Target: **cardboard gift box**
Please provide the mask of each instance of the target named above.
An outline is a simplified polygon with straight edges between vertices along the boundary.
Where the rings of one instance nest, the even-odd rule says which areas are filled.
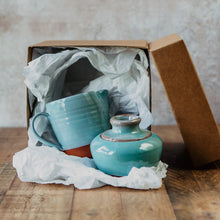
[[[112,41],[99,40],[95,41],[47,41],[28,47],[28,62],[32,61],[33,49],[36,48],[46,48],[50,47],[63,48],[70,48],[82,46],[91,47],[109,46],[114,47],[114,46],[138,48],[145,50],[150,65],[149,55],[149,53],[152,57],[155,65],[159,74],[168,98],[186,146],[195,166],[199,167],[214,161],[220,159],[220,134],[206,97],[195,68],[188,51],[184,42],[176,33],[150,43],[145,40]],[[32,114],[30,109],[29,100],[27,97],[27,118],[28,122]],[[149,108],[151,111],[151,82],[149,88],[150,97]],[[150,66],[149,67],[148,71],[150,75]]]

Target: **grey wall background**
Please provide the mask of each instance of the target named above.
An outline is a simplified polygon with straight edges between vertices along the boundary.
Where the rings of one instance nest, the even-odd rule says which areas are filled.
[[[42,1],[36,0],[0,0],[0,115],[0,127],[21,126],[26,126],[26,90],[23,82],[22,69],[26,65],[27,49],[28,46],[41,41],[55,39],[74,40],[83,39],[87,40],[100,39],[114,39],[118,40],[129,39],[145,39],[152,41],[173,33],[178,33],[184,40],[192,57],[216,120],[220,124],[220,0],[188,0],[183,1],[173,0],[107,0],[46,0]],[[153,115],[155,119],[154,124],[174,124],[176,123],[157,73],[153,65],[152,87],[153,85]]]

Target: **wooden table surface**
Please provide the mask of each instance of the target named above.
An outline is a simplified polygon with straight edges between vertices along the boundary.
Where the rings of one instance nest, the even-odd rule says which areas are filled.
[[[164,179],[162,187],[157,190],[151,190],[147,191],[122,188],[115,188],[110,186],[89,190],[76,190],[73,185],[69,186],[50,184],[46,185],[42,185],[34,183],[24,183],[19,180],[12,165],[12,155],[27,146],[27,133],[25,128],[0,128],[0,219],[17,219],[21,220],[28,219],[98,219],[111,220],[124,219],[170,219],[220,219],[220,171],[219,173],[220,161],[216,162],[208,166],[202,170],[193,169],[177,126],[156,126],[151,129],[162,137],[164,144],[164,148],[161,160],[169,165],[167,177]]]

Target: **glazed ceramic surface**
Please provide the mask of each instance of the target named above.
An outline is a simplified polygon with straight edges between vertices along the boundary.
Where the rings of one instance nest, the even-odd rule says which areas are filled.
[[[139,124],[141,120],[140,117],[132,115],[119,115],[111,118],[112,129],[106,131],[99,135],[95,137],[90,146],[92,155],[96,165],[99,169],[106,173],[111,175],[122,176],[127,176],[133,166],[139,168],[145,166],[147,167],[156,166],[160,160],[161,155],[162,151],[162,141],[159,136],[152,132],[147,130],[140,129]]]
[[[95,136],[105,130],[110,128],[109,120],[108,91],[106,90],[100,90],[102,91],[83,93],[51,102],[46,105],[46,112],[39,113],[34,116],[31,126],[37,138],[44,144],[52,147],[56,147],[61,150],[67,150],[84,146],[89,144]],[[44,116],[48,118],[52,126],[54,132],[60,144],[60,146],[55,145],[40,137],[37,133],[34,126],[35,120],[40,116]]]

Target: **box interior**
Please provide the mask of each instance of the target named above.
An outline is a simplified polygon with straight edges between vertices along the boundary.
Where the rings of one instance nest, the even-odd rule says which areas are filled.
[[[93,67],[90,62],[87,58],[80,58],[79,60],[62,71],[62,72],[56,80],[53,86],[54,89],[50,92],[50,98],[49,102],[59,99],[77,94],[82,92],[82,89],[89,85],[94,79],[100,78],[104,76],[100,71]],[[61,52],[65,50],[72,50],[77,48],[73,46],[51,47],[38,47],[29,48],[29,55],[28,57],[29,61],[36,59],[45,54],[53,54]],[[57,143],[57,141],[50,125],[46,119],[42,118],[38,122],[37,127],[35,127],[38,131],[40,135],[44,138],[54,143]],[[27,121],[29,126],[29,119],[34,115],[39,112],[44,111],[42,107],[37,100],[37,99],[28,89],[28,96],[27,100],[28,104],[27,109]],[[145,68],[145,71],[148,72],[148,85],[144,85],[144,90],[148,91],[149,96],[146,101],[147,107],[151,112],[151,89],[150,76],[149,59],[148,52],[149,51],[145,50],[145,54],[147,58],[148,64],[148,68]],[[111,115],[111,104],[110,106],[110,116],[114,115],[123,114],[127,113],[138,114],[138,112],[134,112],[124,108],[123,111],[119,109]],[[29,143],[36,145],[40,144],[34,137],[31,130],[29,128],[28,132],[29,136]],[[136,55],[135,60],[140,61],[139,55]],[[132,79],[133,77],[135,82],[136,76],[132,74]],[[150,129],[150,127],[145,126],[144,128]],[[101,84],[102,88],[101,89],[107,89],[109,88],[104,88]],[[95,91],[99,90],[97,87]],[[126,96],[127,94],[123,94]],[[114,60],[114,53],[113,58]]]
[[[89,85],[92,80],[96,79],[101,76],[103,76],[103,74],[93,67],[87,58],[82,58],[61,73],[65,75],[65,77],[61,79],[57,79],[57,82],[63,81],[61,92],[57,92],[57,90],[54,90],[53,99],[51,101],[70,96],[81,92],[82,89]],[[32,56],[31,57],[29,53],[29,61],[36,59],[42,55],[50,53],[50,54],[54,53],[58,53],[65,50],[70,50],[76,48],[71,46],[65,47],[66,46],[61,47],[55,46],[48,47],[44,46],[37,46],[31,48],[31,52]],[[32,116],[37,100],[29,90],[28,91],[27,121]],[[147,105],[148,108],[151,112],[151,80],[149,80],[150,84],[145,88],[149,88],[149,97]],[[145,47],[144,51],[147,57],[149,65],[148,71],[149,75],[149,78],[151,78],[150,71],[150,63],[148,51]],[[120,111],[116,114],[129,113],[131,112],[120,112]],[[78,74],[72,74],[76,72]],[[138,56],[135,58],[138,59]],[[99,47],[102,48],[102,46]],[[147,41],[142,41],[145,42]]]

